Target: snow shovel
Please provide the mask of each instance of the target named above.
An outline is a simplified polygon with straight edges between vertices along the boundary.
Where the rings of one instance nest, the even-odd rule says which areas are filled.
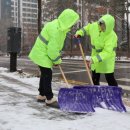
[[[74,86],[75,89],[78,89],[86,91],[89,93],[91,93],[92,97],[92,104],[95,109],[96,107],[105,108],[111,110],[122,112],[126,112],[126,110],[125,106],[124,106],[121,98],[122,92],[122,88],[115,86],[92,86],[94,87],[90,86]]]
[[[88,86],[84,87],[80,86],[76,86],[73,88],[77,89],[84,90],[90,93],[91,93],[92,97],[92,103],[94,108],[97,107],[99,107],[104,108],[104,104],[105,106],[105,108],[117,111],[122,112],[126,112],[126,110],[125,106],[124,106],[121,98],[122,92],[122,88],[116,86]],[[93,85],[92,79],[90,73],[89,69],[87,65],[83,50],[81,43],[79,38],[78,37],[78,42],[82,56],[86,67],[91,84],[92,85]]]
[[[63,71],[60,65],[59,66],[60,70],[63,77],[66,83],[67,88],[66,86],[66,88],[61,88],[59,91],[58,98],[58,102],[61,110],[67,112],[82,113],[84,113],[95,112],[94,108],[92,106],[92,95],[88,92],[83,90],[71,88],[68,87],[68,83]]]

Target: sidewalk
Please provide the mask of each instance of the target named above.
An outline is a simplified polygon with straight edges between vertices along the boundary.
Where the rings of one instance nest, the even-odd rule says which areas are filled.
[[[127,109],[128,113],[121,113],[103,109],[97,108],[95,113],[90,115],[91,114],[82,114],[64,113],[64,112],[57,109],[50,108],[45,105],[44,103],[40,103],[36,102],[35,96],[36,96],[38,92],[37,92],[39,81],[39,79],[35,77],[29,77],[29,75],[20,75],[16,72],[14,73],[10,73],[4,68],[0,68],[0,97],[1,95],[0,102],[0,130],[54,130],[77,130],[86,129],[93,130],[96,126],[96,130],[111,130],[114,128],[120,130],[130,130],[130,125],[129,121],[130,117],[130,109],[128,106]],[[53,82],[52,85],[54,94],[57,96],[59,88],[62,87],[60,86],[65,87],[65,84],[62,82]],[[116,123],[111,123],[111,122],[115,122]]]

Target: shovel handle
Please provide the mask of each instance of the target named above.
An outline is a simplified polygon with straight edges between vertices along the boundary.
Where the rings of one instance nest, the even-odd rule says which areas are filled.
[[[65,75],[60,65],[58,65],[61,72],[63,78],[67,86],[68,89],[69,87],[69,85]]]
[[[84,61],[87,72],[91,85],[94,85],[93,82],[90,72],[90,71],[86,62],[86,60],[83,50],[80,40],[78,38],[78,42],[80,50],[81,51],[82,57]]]

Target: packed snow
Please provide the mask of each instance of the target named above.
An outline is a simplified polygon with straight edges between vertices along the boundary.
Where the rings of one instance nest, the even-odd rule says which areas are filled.
[[[0,130],[130,130],[130,109],[128,106],[127,109],[127,113],[121,113],[104,109],[98,108],[96,108],[96,112],[93,114],[83,114],[65,113],[60,110],[47,107],[44,103],[40,103],[36,102],[35,96],[38,94],[38,90],[37,92],[39,82],[39,78],[35,77],[32,77],[26,74],[22,75],[17,72],[11,73],[5,68],[0,67]],[[57,80],[53,80],[52,85],[55,96],[57,96],[58,92],[58,91],[61,87],[65,87],[64,83]]]

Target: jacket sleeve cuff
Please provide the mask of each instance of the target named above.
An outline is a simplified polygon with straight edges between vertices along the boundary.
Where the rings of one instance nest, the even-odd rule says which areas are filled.
[[[102,59],[100,55],[99,54],[93,57],[92,58],[93,63],[103,62],[102,61]]]
[[[84,36],[83,32],[81,31],[83,30],[78,30],[76,33],[76,35]]]
[[[55,59],[51,61],[55,64],[61,64],[62,60],[61,61],[61,56],[59,56]]]

